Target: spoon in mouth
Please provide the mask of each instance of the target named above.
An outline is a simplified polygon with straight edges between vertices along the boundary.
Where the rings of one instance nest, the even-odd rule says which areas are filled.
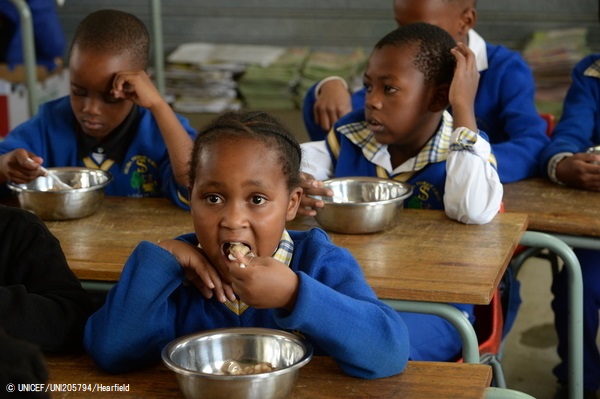
[[[63,182],[54,172],[49,170],[42,166],[40,166],[40,170],[55,181],[58,186],[62,189],[73,189],[73,187]],[[29,162],[36,163],[31,158],[27,158]]]

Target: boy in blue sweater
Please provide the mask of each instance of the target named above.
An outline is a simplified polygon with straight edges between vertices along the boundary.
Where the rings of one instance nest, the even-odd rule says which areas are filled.
[[[10,180],[16,183],[26,183],[43,174],[39,167],[83,166],[105,170],[112,174],[113,180],[106,189],[106,195],[143,197],[158,196],[168,197],[180,207],[189,208],[187,201],[187,166],[195,132],[184,118],[176,115],[154,86],[146,72],[149,54],[149,34],[142,21],[130,14],[114,10],[100,10],[87,16],[79,25],[69,51],[70,95],[44,104],[33,118],[17,127],[0,144],[0,184]]]
[[[493,155],[484,134],[478,130],[473,111],[478,76],[473,53],[462,43],[456,44],[451,36],[443,29],[427,23],[416,23],[399,27],[380,40],[370,55],[364,78],[366,93],[365,108],[354,111],[338,120],[325,141],[302,143],[305,156],[304,169],[320,179],[336,176],[375,176],[405,181],[413,185],[413,196],[406,200],[408,207],[444,209],[450,217],[465,223],[485,223],[493,218],[499,210],[503,190],[493,163]],[[455,328],[441,317],[404,312],[402,316],[408,328],[411,344],[410,358],[414,360],[445,361],[458,358],[461,348],[461,340]],[[473,305],[456,304],[473,323]],[[307,185],[306,194],[323,195],[322,188]],[[303,197],[303,207],[317,206],[313,199]],[[446,110],[449,101],[454,108],[454,124],[452,117]]]
[[[588,153],[588,149],[594,146],[600,146],[600,54],[593,54],[582,59],[575,67],[572,73],[572,83],[565,98],[562,116],[553,133],[551,142],[541,154],[542,172],[556,183],[570,186],[585,190],[600,191],[600,154]],[[584,288],[584,385],[586,396],[595,398],[595,392],[600,389],[600,351],[596,342],[599,325],[600,295],[600,251],[576,248],[574,250],[581,265]],[[559,339],[558,352],[562,362],[553,370],[562,386],[557,393],[557,398],[567,397],[568,387],[568,367],[567,363],[568,343],[567,321],[568,317],[568,291],[566,270],[563,268],[553,281],[552,290],[555,296],[552,304],[555,314],[555,325]]]
[[[535,87],[533,76],[529,67],[519,54],[502,46],[488,43],[472,29],[477,21],[476,0],[394,0],[394,17],[399,26],[417,22],[426,22],[439,26],[449,32],[457,42],[466,43],[475,55],[480,78],[475,103],[475,114],[479,128],[487,133],[498,164],[498,172],[503,183],[513,182],[538,174],[538,155],[548,142],[545,123],[536,110],[534,101]],[[365,89],[349,94],[346,82],[339,78],[332,77],[324,80],[311,88],[304,99],[303,114],[306,127],[312,140],[322,140],[337,120],[352,109],[361,109],[365,103]]]
[[[202,130],[196,139],[189,173],[191,210],[195,232],[159,243],[142,242],[127,261],[120,280],[110,292],[103,307],[89,318],[85,331],[84,345],[100,367],[110,372],[123,372],[148,365],[159,360],[162,348],[173,339],[186,334],[220,327],[253,326],[281,329],[300,333],[312,343],[316,354],[330,354],[346,374],[364,378],[378,378],[400,373],[406,365],[409,349],[406,326],[398,313],[378,300],[365,280],[360,267],[348,251],[332,244],[323,230],[287,231],[284,224],[295,217],[302,193],[299,183],[300,147],[291,133],[276,120],[263,113],[226,113]],[[235,295],[226,299],[204,294],[197,286],[213,287],[214,278],[208,275],[216,271],[218,279],[231,286]],[[244,255],[231,251],[235,244],[244,246],[252,253]]]
[[[374,176],[405,181],[413,186],[413,195],[405,201],[408,208],[444,209],[450,218],[466,223],[480,224],[489,222],[499,211],[503,192],[489,144],[484,133],[479,131],[473,111],[473,102],[477,88],[478,74],[473,53],[463,44],[456,44],[451,36],[443,29],[427,23],[417,23],[399,27],[378,42],[370,55],[364,77],[366,95],[364,108],[353,111],[337,121],[325,140],[302,143],[305,156],[303,171],[308,174],[305,194],[327,195],[321,188],[310,185],[311,179],[323,180],[333,177],[356,176]],[[322,202],[303,196],[302,212],[309,215],[317,207],[322,206]],[[454,110],[454,119],[446,110],[450,102]]]

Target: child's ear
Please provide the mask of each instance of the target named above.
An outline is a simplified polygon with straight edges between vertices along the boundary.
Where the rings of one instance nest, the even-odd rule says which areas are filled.
[[[460,29],[459,36],[466,36],[469,30],[475,26],[477,21],[477,10],[472,6],[470,6],[466,9],[465,9],[461,15],[460,24]]]
[[[443,84],[439,85],[435,88],[429,104],[429,108],[428,108],[430,112],[437,112],[445,110],[449,104],[449,94],[450,84]]]
[[[302,187],[298,187],[293,189],[290,194],[288,206],[286,214],[286,221],[291,221],[296,217],[297,211],[299,207],[303,191]]]

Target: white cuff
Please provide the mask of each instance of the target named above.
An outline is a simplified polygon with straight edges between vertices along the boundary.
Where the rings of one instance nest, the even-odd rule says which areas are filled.
[[[318,98],[321,89],[324,84],[330,81],[334,80],[338,80],[342,82],[346,89],[348,89],[348,85],[344,78],[337,76],[331,76],[321,80],[317,85],[315,89],[315,98]]]
[[[557,179],[556,174],[556,168],[559,163],[564,159],[574,154],[570,152],[562,152],[553,156],[548,163],[547,170],[548,176],[550,180],[558,184],[565,185]]]

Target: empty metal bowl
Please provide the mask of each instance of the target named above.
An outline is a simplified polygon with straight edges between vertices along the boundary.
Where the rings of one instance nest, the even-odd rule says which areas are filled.
[[[399,220],[399,212],[403,209],[404,200],[412,194],[412,188],[409,184],[389,179],[370,177],[346,177],[326,180],[323,182],[325,187],[331,189],[334,193],[332,197],[318,196],[312,196],[325,202],[324,208],[318,209],[315,218],[322,228],[328,231],[347,234],[364,234],[382,231],[396,226]]]
[[[15,192],[21,207],[35,213],[43,220],[64,220],[81,218],[93,214],[100,206],[104,197],[104,189],[113,178],[109,173],[101,170],[78,167],[59,167],[55,168],[49,168],[59,179],[74,188],[68,189],[60,188],[51,176],[41,176],[26,184],[16,184],[9,182],[7,186]]]
[[[309,362],[312,357],[312,345],[294,334],[278,330],[263,328],[227,328],[202,332],[181,337],[168,344],[162,351],[162,360],[167,367],[175,372],[180,389],[186,399],[200,398],[205,399],[283,399],[289,396],[295,384],[300,368]],[[255,374],[229,375],[226,367],[233,362],[242,365],[252,365],[265,362],[272,366],[274,370]]]

